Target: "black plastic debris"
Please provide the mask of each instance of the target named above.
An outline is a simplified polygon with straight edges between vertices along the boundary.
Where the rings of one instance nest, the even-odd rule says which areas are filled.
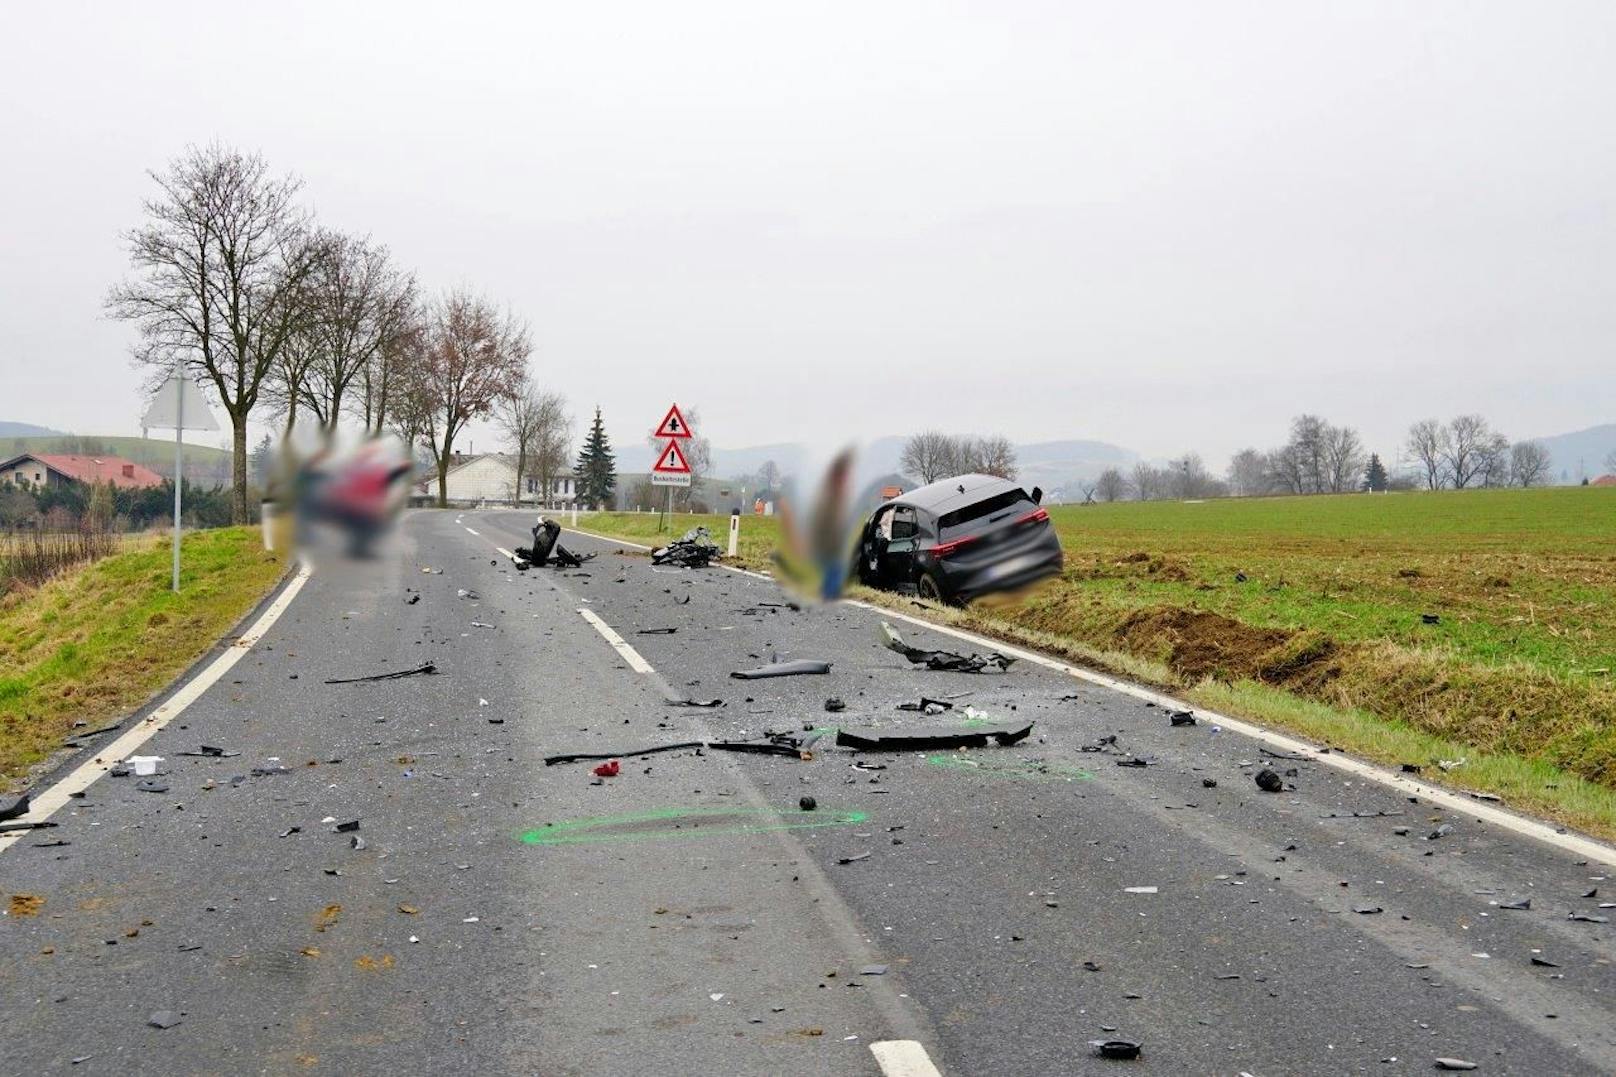
[[[723,706],[725,702],[721,699],[715,698],[706,700],[684,699],[670,699],[665,701],[665,705],[702,708],[713,708]]]
[[[1116,747],[1117,737],[1114,733],[1100,738],[1092,744],[1080,746],[1079,751],[1094,753],[1107,752]]]
[[[135,788],[139,791],[151,793],[167,793],[170,789],[168,783],[159,779],[147,778],[137,782]]]
[[[800,659],[791,661],[773,663],[756,669],[730,672],[733,679],[750,680],[798,675],[821,674],[829,674],[832,664],[824,661]]]
[[[181,751],[173,753],[177,756],[209,758],[229,758],[239,756],[240,751],[228,751],[219,747],[207,745],[200,745],[196,751]]]
[[[867,851],[865,852],[851,855],[844,857],[838,858],[838,864],[845,865],[862,861],[868,859],[872,854]]]
[[[1169,712],[1170,725],[1175,727],[1182,726],[1193,726],[1198,723],[1193,711],[1187,710]]]
[[[1443,823],[1428,834],[1426,840],[1438,840],[1453,832],[1453,824],[1449,823]]]
[[[1436,625],[1441,623],[1441,619],[1439,615],[1430,613],[1424,613],[1420,615],[1422,623],[1428,625]]]
[[[335,832],[344,833],[358,831],[361,825],[359,820],[353,820],[339,823],[335,827]]]
[[[997,653],[964,655],[954,652],[922,649],[908,645],[890,625],[883,621],[882,628],[886,647],[902,655],[913,664],[924,664],[929,670],[980,673],[993,670],[1003,673],[1016,659]]]
[[[0,834],[58,827],[58,823],[51,821],[29,821],[15,822],[0,823]]]
[[[30,793],[24,793],[0,805],[0,821],[16,819],[28,812],[30,803]]]
[[[1581,922],[1601,924],[1609,923],[1609,918],[1607,917],[1578,912],[1568,913],[1568,920],[1577,922]]]
[[[516,547],[514,565],[521,572],[532,566],[544,567],[554,558],[556,568],[576,568],[594,557],[594,553],[580,556],[565,548],[558,541],[562,529],[559,523],[539,515],[532,530],[533,542],[532,547]]]
[[[897,704],[896,709],[903,711],[920,712],[934,715],[953,709],[953,703],[922,696],[918,702],[910,701]]]
[[[1477,1063],[1456,1058],[1448,1057],[1439,1057],[1434,1060],[1435,1067],[1442,1070],[1457,1071],[1472,1071],[1480,1068]]]
[[[176,1026],[182,1023],[182,1018],[172,1010],[161,1010],[153,1013],[148,1019],[147,1024],[151,1027],[165,1030]]]
[[[405,678],[420,675],[435,675],[438,671],[436,665],[430,661],[414,668],[386,673],[346,678],[327,679],[322,683],[329,684],[338,684],[371,682]]]
[[[823,735],[820,730],[770,733],[759,739],[742,741],[687,741],[654,746],[630,751],[567,753],[547,756],[544,761],[546,766],[576,762],[630,758],[678,750],[701,749],[778,756],[807,760],[812,758],[812,747]]]
[[[1500,903],[1498,907],[1503,910],[1521,911],[1530,910],[1532,906],[1530,897],[1506,902]]]
[[[1402,763],[1400,769],[1402,773],[1412,773],[1416,774],[1421,772],[1423,768],[1420,764],[1408,763]]]
[[[830,697],[825,700],[824,707],[825,711],[833,713],[844,711],[847,703],[838,697]]]
[[[1130,1060],[1139,1058],[1142,1050],[1142,1044],[1138,1042],[1120,1039],[1094,1040],[1089,1042],[1100,1056],[1108,1059],[1121,1060]]]
[[[1133,756],[1128,756],[1115,760],[1116,765],[1120,767],[1139,768],[1144,768],[1152,765],[1152,761],[1141,757]]]
[[[1202,784],[1204,788],[1216,788],[1218,784],[1217,780],[1212,778],[1202,778]]]
[[[1356,914],[1363,915],[1377,915],[1383,913],[1383,907],[1375,905],[1363,905],[1361,906],[1355,906],[1353,910]]]
[[[1553,968],[1557,968],[1562,967],[1557,963],[1552,961],[1538,956],[1534,956],[1530,958],[1530,963],[1535,966]]]
[[[817,800],[812,796],[805,795],[799,798],[799,809],[805,812],[811,812],[817,809]]]
[[[669,635],[677,633],[677,627],[658,627],[637,630],[637,634],[642,635]]]
[[[719,548],[713,541],[710,531],[702,526],[691,529],[678,539],[665,546],[651,550],[651,559],[653,566],[672,565],[693,568],[706,567],[721,554]]]
[[[405,599],[405,604],[412,605],[419,603],[421,599],[421,597],[419,593],[411,595]]]
[[[1271,769],[1265,768],[1255,775],[1255,781],[1259,788],[1266,792],[1275,793],[1282,792],[1284,787],[1283,779]]]
[[[870,729],[862,730],[842,729],[837,732],[837,745],[864,751],[923,751],[986,747],[991,740],[1001,746],[1010,746],[1022,741],[1031,733],[1034,722],[962,729],[952,728],[878,730]]]

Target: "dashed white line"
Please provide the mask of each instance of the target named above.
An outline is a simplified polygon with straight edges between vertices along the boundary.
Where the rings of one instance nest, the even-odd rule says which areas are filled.
[[[1559,832],[1551,825],[1490,806],[1465,795],[1420,782],[1336,752],[1321,753],[1314,745],[1204,708],[1193,707],[1201,719],[1292,754],[1303,754],[1309,759],[1408,795],[1412,795],[1489,822],[1503,829],[1607,865],[1616,866],[1616,848],[1575,834]],[[876,612],[881,616],[903,621],[1063,673],[1080,680],[1170,709],[1192,709],[1192,705],[1160,692],[1079,667],[987,637],[858,601],[848,604]]]
[[[885,1077],[941,1077],[940,1072],[933,1063],[920,1043],[913,1040],[876,1041],[870,1045],[870,1050],[875,1057]]]
[[[463,528],[471,535],[480,537],[480,533],[474,529],[468,526]]]
[[[653,667],[629,644],[602,619],[591,610],[580,608],[576,611],[620,654],[634,671],[643,674],[655,673]]]
[[[68,802],[72,794],[85,790],[182,713],[231,669],[266,634],[288,607],[311,575],[308,565],[302,564],[289,583],[251,626],[208,665],[145,718],[94,753],[94,757],[33,798],[28,812],[19,819],[24,822],[44,821]],[[0,853],[14,844],[29,831],[19,831],[0,835]]]

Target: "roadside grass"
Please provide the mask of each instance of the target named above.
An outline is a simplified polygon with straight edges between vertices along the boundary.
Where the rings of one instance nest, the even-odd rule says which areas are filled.
[[[170,592],[170,546],[158,538],[131,540],[126,551],[65,572],[37,588],[17,590],[0,601],[0,782],[16,779],[27,767],[51,754],[74,730],[75,720],[95,728],[117,720],[140,706],[215,644],[280,578],[284,565],[282,554],[263,552],[257,527],[192,532],[183,539],[181,593]]]
[[[656,513],[597,512],[580,515],[578,526],[581,530],[652,546],[664,545],[697,526],[706,526],[721,550],[727,550],[729,515],[676,513],[666,518],[666,526],[659,531],[658,526],[665,519]],[[772,554],[780,542],[780,518],[742,515],[737,558],[725,558],[725,563],[757,571],[767,571],[773,563]]]
[[[1616,492],[1596,487],[1053,506],[1051,515],[1067,555],[1064,574],[1020,601],[926,614],[1165,688],[1204,704],[1310,737],[1387,764],[1468,757],[1461,771],[1424,777],[1506,797],[1514,805],[1616,838],[1616,520]],[[660,542],[702,522],[723,542],[725,516],[678,516],[659,534],[656,515],[598,514],[584,527],[638,541]],[[739,565],[770,569],[780,521],[743,517]],[[867,601],[912,610],[911,600],[857,589]]]

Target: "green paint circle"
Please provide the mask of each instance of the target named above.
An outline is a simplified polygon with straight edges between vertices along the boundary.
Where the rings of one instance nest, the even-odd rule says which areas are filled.
[[[689,839],[729,834],[752,833],[851,825],[867,821],[867,813],[853,810],[781,811],[764,808],[699,807],[695,808],[665,808],[633,813],[561,821],[525,831],[518,838],[526,844],[554,846],[591,843]]]

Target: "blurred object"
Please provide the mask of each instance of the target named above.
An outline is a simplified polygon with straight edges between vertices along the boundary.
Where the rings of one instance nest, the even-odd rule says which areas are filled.
[[[783,545],[776,557],[783,581],[806,597],[832,601],[840,597],[846,586],[853,535],[849,509],[855,450],[849,446],[836,455],[828,466],[806,520],[796,515],[789,496],[780,499]]]
[[[375,541],[391,527],[408,495],[408,481],[413,467],[407,451],[395,437],[370,438],[349,450],[341,450],[327,437],[311,456],[297,464],[291,484],[300,545],[314,545],[319,535],[316,525],[330,525],[345,538],[344,549],[352,557],[369,557]]]

